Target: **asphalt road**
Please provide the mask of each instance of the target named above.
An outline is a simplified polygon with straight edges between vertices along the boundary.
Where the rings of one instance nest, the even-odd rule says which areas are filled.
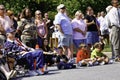
[[[99,66],[101,65],[98,66],[88,67],[80,67],[75,69],[61,70],[56,70],[58,69],[54,66],[55,67],[49,67],[48,69],[50,70],[48,74],[44,75],[29,77],[25,77],[14,79],[15,80],[120,80],[120,62],[116,62],[113,64]]]

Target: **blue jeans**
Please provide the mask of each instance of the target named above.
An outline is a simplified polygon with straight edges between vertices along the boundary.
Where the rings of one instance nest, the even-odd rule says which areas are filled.
[[[38,36],[37,40],[39,47],[42,47],[43,46],[43,42],[42,44],[43,40],[42,38]]]
[[[34,70],[34,60],[36,60],[36,69],[43,68],[44,64],[44,56],[42,51],[40,50],[34,50],[36,51],[28,52],[32,54],[33,60],[32,58],[33,62],[32,60],[33,64],[32,62],[31,66],[32,64],[31,69]]]
[[[34,61],[31,53],[28,53],[23,56],[19,56],[18,61],[17,59],[17,64],[24,65],[26,65],[26,69],[27,68],[31,70],[34,70],[32,69],[33,65],[33,61]]]
[[[61,62],[57,64],[57,68],[60,69],[71,69],[76,67],[72,64],[74,63],[69,63]]]
[[[36,51],[31,51],[26,54],[19,59],[21,59],[25,58],[28,64],[30,70],[34,70],[34,60],[36,60],[36,69],[43,68],[44,64],[44,59],[43,52],[40,50],[34,50]]]

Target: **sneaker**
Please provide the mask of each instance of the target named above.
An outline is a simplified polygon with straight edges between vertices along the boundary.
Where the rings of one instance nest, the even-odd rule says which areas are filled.
[[[50,71],[48,70],[46,70],[45,69],[44,74],[46,74]]]
[[[99,61],[98,63],[97,61],[92,64],[95,66],[99,65]]]
[[[40,70],[36,70],[36,71],[38,74],[39,75],[43,75],[45,73]]]
[[[38,74],[39,73],[35,73],[37,72],[33,70],[29,70],[25,75],[30,76],[37,76]]]
[[[103,61],[99,64],[101,65],[105,65],[105,62]]]
[[[76,65],[73,65],[72,68],[76,68]]]
[[[81,61],[76,65],[79,67],[83,66],[82,65]]]
[[[87,67],[92,67],[93,65],[89,63],[87,63]]]
[[[108,64],[113,64],[114,62],[114,60],[109,60]]]
[[[71,63],[75,64],[75,61],[77,61],[73,58],[69,60],[68,63]]]
[[[63,66],[61,66],[61,69],[65,69],[65,67]]]

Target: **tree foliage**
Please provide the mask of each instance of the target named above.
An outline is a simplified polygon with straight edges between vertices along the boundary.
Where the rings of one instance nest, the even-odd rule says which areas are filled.
[[[10,9],[14,11],[15,15],[16,14],[22,11],[23,8],[28,7],[32,10],[33,14],[34,12],[34,11],[38,9],[42,11],[43,13],[47,12],[50,13],[51,16],[49,17],[54,18],[54,15],[57,13],[56,8],[58,5],[62,3],[66,5],[67,9],[68,12],[70,16],[73,16],[76,11],[79,10],[81,10],[84,14],[86,10],[87,5],[88,6],[94,7],[93,8],[95,12],[96,13],[100,11],[104,11],[107,6],[110,5],[110,1],[112,0],[0,0],[0,4],[1,4],[5,5],[6,9]]]

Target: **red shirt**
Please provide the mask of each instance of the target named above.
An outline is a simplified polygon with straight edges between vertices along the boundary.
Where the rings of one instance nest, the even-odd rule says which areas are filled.
[[[85,59],[89,58],[90,57],[90,53],[89,55],[88,51],[79,50],[77,53],[76,63],[77,63],[82,60]]]

